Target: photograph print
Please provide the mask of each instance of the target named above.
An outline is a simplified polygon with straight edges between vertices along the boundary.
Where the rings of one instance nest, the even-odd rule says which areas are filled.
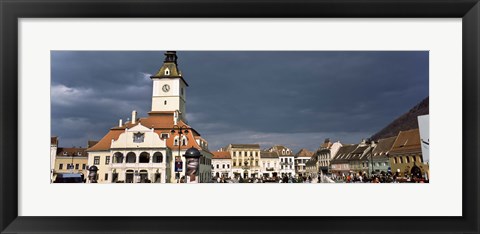
[[[210,183],[296,183],[311,184],[334,183],[429,183],[429,51],[174,51],[51,51],[51,140],[50,183],[170,183],[187,184]]]

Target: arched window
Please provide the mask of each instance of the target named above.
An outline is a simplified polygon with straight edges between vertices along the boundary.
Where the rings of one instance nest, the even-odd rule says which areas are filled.
[[[113,158],[114,156],[114,163],[123,163],[123,159],[124,157],[122,153],[118,152],[115,152]]]
[[[156,163],[162,163],[163,161],[163,156],[161,152],[155,152],[153,156],[153,162]]]
[[[182,145],[185,146],[188,144],[188,141],[186,136],[182,136]]]
[[[165,70],[165,75],[170,75],[170,71],[167,67]]]
[[[126,160],[127,163],[135,163],[136,161],[136,157],[135,153],[131,152],[130,151],[127,155]]]
[[[179,137],[177,136],[175,136],[174,141],[174,145],[177,146],[179,145]]]
[[[139,157],[139,163],[149,163],[150,159],[150,157],[149,153],[145,152],[142,152]]]
[[[132,170],[127,170],[125,174],[126,174],[125,177],[126,175],[125,183],[133,183],[134,173],[134,171]]]

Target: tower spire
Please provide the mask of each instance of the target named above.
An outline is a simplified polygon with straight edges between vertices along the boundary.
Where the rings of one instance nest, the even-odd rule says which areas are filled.
[[[150,78],[179,78],[182,76],[181,72],[178,67],[177,62],[178,57],[177,56],[176,51],[167,51],[164,53],[165,57],[164,62],[162,66],[157,72],[155,75],[150,76]]]

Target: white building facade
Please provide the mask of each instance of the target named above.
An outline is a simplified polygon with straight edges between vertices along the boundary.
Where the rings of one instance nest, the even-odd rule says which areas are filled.
[[[295,169],[295,157],[293,154],[292,150],[284,146],[280,145],[276,145],[266,150],[270,152],[274,152],[278,155],[280,167],[279,165],[279,173],[281,177],[287,176],[288,177],[295,177],[296,174]]]
[[[202,155],[199,160],[199,169],[195,178],[201,183],[211,182],[212,154],[208,149],[208,143],[197,131],[186,123],[186,89],[188,85],[184,79],[178,67],[176,51],[166,51],[163,65],[151,78],[153,84],[151,110],[146,118],[137,118],[137,113],[133,110],[131,120],[124,123],[120,120],[118,126],[114,127],[97,143],[88,149],[89,159],[89,165],[94,165],[98,167],[99,178],[98,183],[105,183],[117,182],[134,183],[152,182],[162,183],[178,183],[185,182],[186,160],[184,153],[191,147],[198,149]]]
[[[212,177],[215,178],[233,178],[232,164],[232,160],[230,152],[222,151],[224,152],[219,151],[221,152],[213,152],[212,165]]]
[[[276,152],[262,151],[261,152],[261,175],[266,178],[270,178],[279,176],[280,162],[278,154]]]

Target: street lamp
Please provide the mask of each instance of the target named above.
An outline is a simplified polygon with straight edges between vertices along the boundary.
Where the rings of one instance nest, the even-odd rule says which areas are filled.
[[[373,176],[374,172],[374,167],[373,156],[373,152],[375,145],[374,141],[371,141],[370,146],[370,158],[372,169],[371,176]]]
[[[189,127],[185,125],[180,126],[176,125],[174,125],[172,130],[171,131],[172,135],[173,134],[177,132],[178,132],[179,137],[178,140],[178,154],[177,154],[180,158],[181,160],[181,153],[180,155],[182,137],[183,134],[187,134],[189,133],[188,129]],[[177,175],[177,183],[180,178],[179,172],[177,167],[175,167],[175,171]],[[186,174],[185,176],[185,182],[186,180]]]

